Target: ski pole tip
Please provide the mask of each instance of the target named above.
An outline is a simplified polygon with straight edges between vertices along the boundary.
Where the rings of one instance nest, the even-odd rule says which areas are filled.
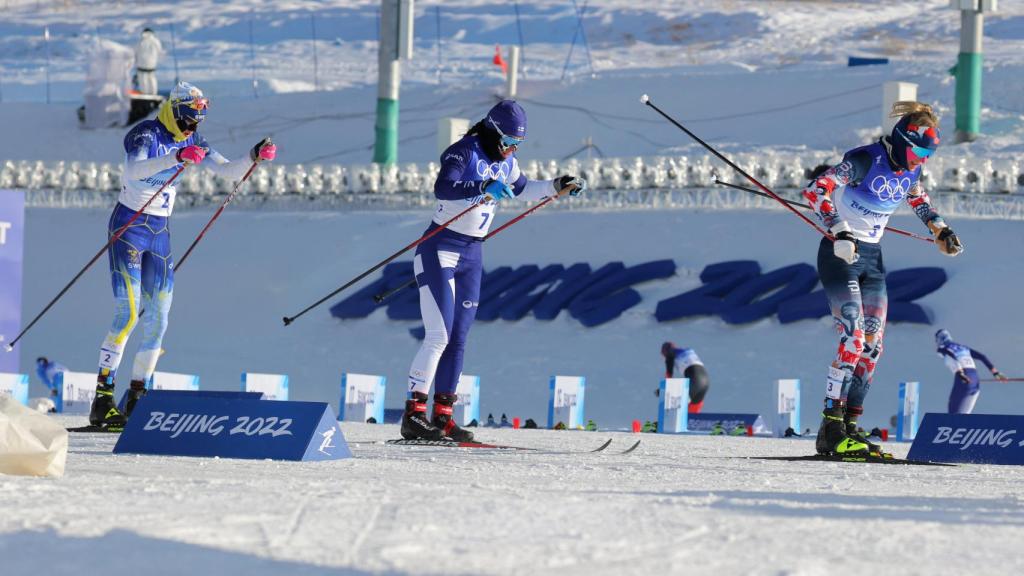
[[[384,299],[382,295],[378,294],[373,297],[373,299],[376,304],[380,304]]]
[[[642,96],[641,94],[640,100],[642,104],[648,104],[650,99],[648,95],[647,94],[643,94]]]
[[[285,326],[289,326],[292,323],[293,319],[288,317],[283,317],[283,322]]]
[[[12,352],[14,348],[13,344],[9,344],[11,343],[5,345],[5,348],[7,352]]]

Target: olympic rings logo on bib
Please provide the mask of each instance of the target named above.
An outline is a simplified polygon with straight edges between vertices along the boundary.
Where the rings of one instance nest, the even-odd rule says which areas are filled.
[[[871,182],[869,186],[871,190],[880,200],[885,201],[899,202],[906,196],[911,187],[911,179],[907,177],[888,179],[882,175],[877,175]]]
[[[508,178],[510,169],[509,165],[505,162],[489,164],[483,160],[478,160],[476,168],[479,176],[485,179],[492,179],[504,182]]]

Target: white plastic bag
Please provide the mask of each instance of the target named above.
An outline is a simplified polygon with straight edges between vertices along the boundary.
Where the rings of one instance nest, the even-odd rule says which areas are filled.
[[[0,474],[47,476],[60,477],[64,475],[68,445],[68,431],[47,416],[24,406],[10,398],[0,398]]]

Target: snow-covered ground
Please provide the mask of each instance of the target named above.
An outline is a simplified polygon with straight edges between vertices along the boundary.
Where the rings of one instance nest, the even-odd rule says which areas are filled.
[[[356,458],[328,463],[210,460],[110,455],[115,438],[99,435],[73,435],[66,478],[58,482],[9,477],[0,478],[0,548],[5,576],[75,576],[100,569],[108,574],[247,574],[253,576],[284,574],[461,574],[472,575],[553,574],[566,575],[673,574],[830,575],[841,574],[1016,575],[1024,569],[1019,543],[1024,536],[1024,471],[1014,467],[968,466],[946,468],[753,461],[743,456],[806,454],[810,441],[645,434],[635,453],[615,455],[642,435],[574,432],[481,429],[476,433],[489,440],[554,450],[588,450],[613,437],[608,453],[570,456],[384,446],[378,442],[396,436],[395,426],[343,425]]]
[[[152,573],[298,574],[837,574],[1020,574],[1024,492],[1017,468],[984,466],[940,468],[787,463],[747,460],[736,456],[809,454],[807,440],[645,435],[637,453],[574,456],[401,449],[372,443],[397,436],[394,426],[343,425],[356,459],[318,464],[112,456],[113,437],[73,436],[65,479],[0,478],[0,574]],[[952,146],[954,85],[947,71],[957,60],[959,16],[945,1],[613,0],[585,3],[589,53],[578,41],[566,66],[575,23],[572,0],[417,2],[417,57],[403,65],[400,162],[436,162],[435,124],[441,116],[481,117],[503,88],[493,48],[518,43],[517,10],[525,42],[520,98],[530,115],[529,143],[519,152],[522,160],[704,153],[636,100],[643,93],[727,153],[783,158],[798,153],[837,155],[879,134],[881,83],[911,80],[944,117],[943,158],[1016,158],[1024,147],[1024,5],[1008,1],[986,19],[983,139]],[[89,47],[96,35],[131,45],[148,24],[169,50],[157,75],[165,89],[174,77],[169,27],[174,25],[179,74],[205,88],[214,103],[203,131],[214,145],[233,158],[267,134],[280,145],[280,164],[366,164],[371,156],[376,88],[376,0],[252,0],[163,2],[10,0],[0,10],[0,160],[120,162],[122,130],[79,130],[76,119]],[[712,317],[658,325],[650,316],[657,301],[695,287],[704,265],[730,259],[756,259],[764,270],[813,260],[817,239],[787,212],[700,210],[552,210],[530,217],[487,246],[487,266],[675,259],[678,276],[638,286],[644,301],[615,322],[587,330],[564,313],[554,321],[480,322],[473,328],[466,369],[483,377],[483,411],[544,420],[547,378],[554,372],[588,376],[587,413],[608,429],[655,416],[661,340],[696,345],[713,373],[708,410],[769,412],[772,380],[798,376],[804,383],[804,426],[815,427],[824,371],[836,339],[828,320],[781,325],[774,318],[737,328]],[[289,373],[293,398],[337,402],[342,371],[387,374],[390,407],[400,404],[405,373],[417,344],[406,331],[417,323],[389,321],[379,311],[366,320],[340,322],[319,308],[286,329],[279,322],[420,234],[426,211],[359,209],[292,199],[287,210],[260,210],[254,202],[230,207],[180,272],[161,370],[200,374],[204,389],[235,389],[242,370]],[[884,239],[887,267],[944,266],[948,284],[919,302],[935,314],[936,326],[892,325],[868,404],[866,425],[888,425],[899,380],[921,380],[924,411],[942,411],[951,376],[931,350],[937,324],[985,352],[1008,374],[1020,376],[1024,231],[1019,221],[950,218],[968,251],[950,261],[922,242],[891,236]],[[32,207],[28,210],[23,318],[31,318],[103,242],[108,209]],[[100,262],[18,345],[24,371],[42,354],[91,372],[111,311],[108,274]],[[610,436],[622,448],[636,436],[620,433],[480,430],[483,439],[544,448],[588,449]],[[1024,387],[986,384],[976,411],[1021,414]],[[213,210],[208,204],[174,215],[174,242],[179,255]],[[846,68],[850,56],[889,56],[887,66]],[[42,28],[50,27],[51,104],[45,104],[46,54]],[[316,15],[319,92],[313,92],[312,15]],[[920,232],[920,222],[903,212],[891,224]]]

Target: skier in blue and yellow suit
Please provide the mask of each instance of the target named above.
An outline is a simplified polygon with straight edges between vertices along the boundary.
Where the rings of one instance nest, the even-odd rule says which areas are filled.
[[[142,207],[147,206],[109,249],[109,263],[116,307],[113,323],[101,347],[96,394],[90,413],[90,424],[105,426],[123,426],[127,417],[119,412],[114,403],[114,379],[127,341],[138,321],[142,309],[143,338],[134,361],[127,410],[128,415],[138,398],[145,393],[145,385],[155,370],[167,324],[173,289],[173,260],[171,255],[169,221],[175,202],[175,184],[163,186],[184,163],[198,164],[206,158],[214,160],[205,164],[220,176],[233,181],[240,180],[252,162],[274,159],[277,148],[267,140],[261,141],[244,157],[232,163],[211,148],[197,130],[207,112],[208,101],[197,87],[181,81],[162,105],[156,119],[143,121],[130,130],[124,138],[125,155],[121,193],[109,221],[108,237],[113,237]],[[160,190],[160,196],[149,201]]]

